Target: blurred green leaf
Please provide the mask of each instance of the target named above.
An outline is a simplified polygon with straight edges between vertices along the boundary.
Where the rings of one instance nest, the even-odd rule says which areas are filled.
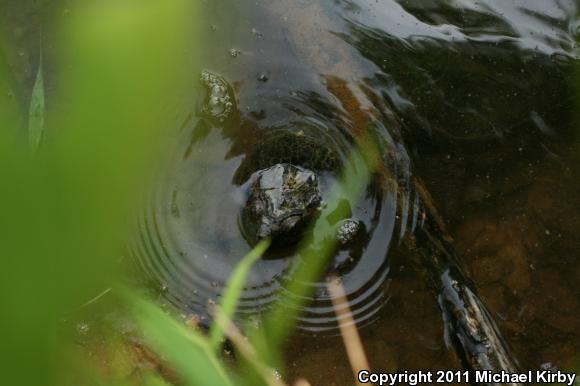
[[[143,329],[147,342],[166,358],[179,373],[188,385],[203,386],[232,386],[233,384],[211,346],[208,339],[204,335],[177,322],[168,315],[164,313],[156,306],[144,301],[136,301],[139,322]]]
[[[0,39],[0,126],[3,131],[9,132],[11,130],[9,129],[16,130],[20,128],[22,119],[17,97],[15,93],[16,90],[14,77],[7,62],[6,52],[9,51],[8,47],[3,45]],[[6,140],[6,138],[0,135],[0,140]]]
[[[59,47],[51,53],[51,73],[42,71],[50,68],[45,61],[39,67],[30,110],[30,137],[32,146],[39,143],[43,130],[51,131],[51,141],[45,141],[37,157],[29,157],[29,147],[18,138],[27,114],[19,110],[7,93],[18,84],[8,73],[10,62],[4,59],[5,47],[0,47],[0,100],[11,104],[0,106],[0,237],[2,260],[0,275],[0,342],[0,365],[3,385],[57,385],[56,376],[60,373],[74,373],[79,369],[61,356],[62,348],[68,343],[58,331],[69,313],[111,286],[121,268],[122,244],[129,229],[128,220],[143,190],[149,188],[149,176],[163,157],[164,141],[168,131],[180,127],[171,108],[183,94],[191,63],[183,58],[185,44],[196,44],[188,37],[190,24],[195,17],[195,5],[185,0],[153,0],[140,2],[118,0],[93,2],[73,2],[65,21],[60,19],[51,33],[50,47]],[[52,76],[58,84],[58,100],[50,121],[43,122],[44,92],[43,81]],[[58,130],[43,126],[53,123]]]
[[[171,385],[160,378],[158,377],[150,377],[144,382],[144,386],[171,386]]]

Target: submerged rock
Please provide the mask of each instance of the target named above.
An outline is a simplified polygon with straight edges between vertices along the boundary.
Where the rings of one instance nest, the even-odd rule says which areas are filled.
[[[286,245],[298,242],[305,227],[316,214],[322,201],[316,174],[309,170],[289,164],[278,164],[258,172],[256,180],[252,185],[250,195],[245,206],[242,211],[242,224],[245,236],[252,244],[264,238],[271,237],[274,244],[281,245]]]

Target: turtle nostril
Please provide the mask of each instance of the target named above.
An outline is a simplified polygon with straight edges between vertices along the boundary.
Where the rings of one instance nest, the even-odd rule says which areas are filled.
[[[270,237],[272,233],[271,231],[271,227],[266,224],[262,224],[259,228],[256,235],[257,240],[256,241]]]

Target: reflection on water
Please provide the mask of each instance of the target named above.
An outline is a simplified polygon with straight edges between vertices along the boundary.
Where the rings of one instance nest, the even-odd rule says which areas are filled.
[[[233,266],[249,248],[239,233],[237,216],[245,202],[254,172],[280,162],[298,163],[320,173],[323,193],[334,182],[337,169],[362,132],[370,128],[383,150],[383,161],[392,184],[369,186],[362,202],[349,203],[352,217],[362,221],[369,233],[368,243],[342,279],[361,327],[365,347],[375,370],[461,368],[459,360],[444,340],[441,313],[429,286],[427,273],[400,237],[416,226],[422,208],[409,175],[422,178],[456,239],[456,244],[483,299],[525,369],[549,362],[562,367],[574,365],[580,324],[579,293],[574,283],[580,278],[578,258],[578,173],[573,71],[578,59],[579,9],[574,1],[481,2],[371,1],[356,0],[328,2],[248,2],[244,4],[217,1],[206,5],[208,38],[214,43],[202,66],[226,79],[234,93],[239,113],[225,124],[204,117],[191,121],[180,134],[173,162],[142,221],[143,239],[137,248],[147,271],[166,287],[166,297],[178,306],[203,314],[207,300],[215,300]],[[298,324],[306,331],[295,334],[287,351],[290,376],[303,375],[315,382],[343,384],[349,373],[339,339],[331,334],[313,335],[334,327],[328,295],[320,290]],[[242,304],[242,313],[256,313],[269,305],[296,256],[292,253],[259,262],[251,273]],[[353,251],[343,250],[335,257],[336,264],[351,258]]]
[[[163,287],[167,298],[185,312],[201,314],[202,318],[207,318],[207,303],[216,301],[235,265],[251,249],[242,232],[240,218],[258,171],[278,163],[286,163],[302,165],[318,173],[320,192],[326,206],[342,163],[346,159],[348,143],[337,133],[329,133],[333,128],[309,117],[309,121],[293,120],[280,127],[261,128],[250,121],[243,123],[253,130],[253,142],[244,144],[243,154],[234,154],[230,140],[225,140],[219,127],[207,127],[210,121],[201,121],[192,131],[184,129],[173,152],[174,158],[157,189],[146,200],[148,209],[140,217],[139,235],[133,247],[146,272]],[[385,297],[383,286],[389,268],[385,259],[395,221],[396,199],[393,192],[383,191],[375,181],[367,187],[365,196],[358,202],[342,201],[338,203],[349,216],[362,224],[366,237],[355,245],[348,245],[338,251],[331,264],[331,269],[341,273],[343,286],[352,297],[354,314],[360,323],[368,323],[376,319],[376,314]],[[275,293],[289,273],[300,252],[291,248],[286,251],[277,249],[269,254],[268,258],[258,261],[251,270],[240,306],[240,313],[254,314],[263,310],[276,298]],[[301,320],[300,327],[312,331],[326,330],[335,327],[332,307],[323,280],[316,284],[317,292]],[[340,218],[333,219],[331,207],[328,222],[338,225]]]

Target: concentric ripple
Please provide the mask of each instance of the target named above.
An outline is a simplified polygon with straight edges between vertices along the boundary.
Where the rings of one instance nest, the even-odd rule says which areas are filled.
[[[230,140],[224,139],[218,128],[209,131],[203,136],[184,132],[176,145],[175,156],[157,186],[145,199],[146,204],[138,219],[137,234],[132,243],[132,251],[147,277],[156,284],[167,301],[186,314],[197,314],[204,323],[210,320],[208,305],[217,303],[227,281],[236,265],[251,248],[241,234],[238,223],[240,211],[246,200],[253,175],[248,168],[261,168],[267,161],[268,145],[243,156],[229,158]],[[389,266],[387,255],[398,216],[397,203],[401,196],[395,191],[386,191],[372,182],[359,202],[350,207],[351,217],[361,222],[366,235],[362,243],[338,250],[329,265],[329,271],[339,275],[349,299],[355,321],[360,326],[372,323],[378,311],[387,299],[386,289]],[[237,319],[262,314],[275,302],[297,258],[296,251],[277,252],[276,257],[261,259],[251,269],[240,302]],[[322,277],[319,282],[312,283],[313,293],[302,312],[297,326],[304,330],[319,332],[336,329],[337,321],[325,283]],[[346,155],[339,143],[328,144],[320,149],[322,162],[318,163],[323,200],[335,182],[335,169]],[[297,147],[302,143],[312,147],[319,138],[309,137],[308,130],[297,133],[287,127],[276,130],[268,138],[289,145],[295,137]],[[297,155],[287,149],[276,151],[276,161],[299,162]],[[409,198],[405,193],[403,207],[409,207]],[[309,157],[310,161],[316,163],[315,157]],[[270,150],[277,148],[270,142]]]

